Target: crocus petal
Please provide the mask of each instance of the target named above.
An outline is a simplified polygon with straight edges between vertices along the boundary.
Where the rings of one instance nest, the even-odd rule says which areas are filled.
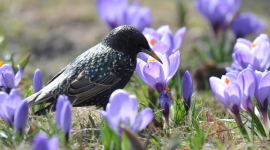
[[[161,34],[161,35],[168,34],[172,35],[172,33],[169,26],[168,25],[164,25],[160,27],[157,29],[157,32]]]
[[[166,83],[166,85],[168,85],[170,81],[175,74],[179,68],[181,61],[181,55],[180,51],[178,51],[176,52],[169,57],[170,65],[169,73]]]
[[[179,29],[176,33],[174,39],[174,47],[173,50],[174,48],[173,52],[179,49],[181,45],[185,35],[186,31],[186,27],[183,27]]]
[[[239,109],[241,102],[241,94],[240,87],[235,83],[231,83],[231,85],[230,83],[226,89],[225,87],[225,100],[226,98],[225,107],[226,107],[232,111],[234,113],[238,111],[239,111]]]
[[[59,144],[60,140],[58,136],[54,136],[49,140],[48,145],[49,150],[58,150],[59,146]]]
[[[35,93],[39,92],[42,88],[42,75],[40,69],[37,69],[35,72],[33,81],[33,85],[34,93]]]
[[[158,62],[149,62],[143,69],[145,79],[146,79],[148,84],[154,89],[159,92],[163,91],[166,88],[165,75],[162,65]]]
[[[15,112],[14,121],[14,126],[16,130],[21,132],[22,135],[24,130],[24,129],[26,125],[28,118],[29,106],[27,100],[26,100],[22,101],[22,102],[16,110]]]
[[[258,102],[259,102],[263,107],[265,103],[263,102],[268,101],[267,99],[269,94],[270,88],[270,82],[269,84],[270,78],[270,73],[268,73],[264,76],[263,76],[259,82],[257,82],[258,86],[257,88],[258,88],[255,94],[256,97]],[[265,106],[266,107],[269,105]]]
[[[123,105],[121,106],[119,114],[122,121],[123,121],[127,126],[129,122],[130,125],[133,125],[135,121],[137,113],[138,113],[138,109],[136,96],[132,95],[127,99],[125,99],[125,101]]]
[[[254,57],[250,52],[242,51],[238,51],[235,53],[236,57],[236,58],[240,65],[244,68],[245,68],[250,64],[252,64],[253,66]]]
[[[63,105],[61,112],[61,116],[60,121],[61,127],[63,130],[65,134],[66,138],[67,141],[69,137],[71,132],[72,122],[72,115],[71,111],[72,107],[71,103],[68,101],[69,102],[65,102]]]
[[[153,111],[149,108],[147,108],[143,109],[140,113],[140,114],[137,118],[135,122],[132,127],[132,128],[135,133],[138,129],[140,131],[142,130],[153,120],[154,116],[154,115]]]
[[[261,34],[252,42],[255,44],[261,44],[263,42],[269,42],[269,39],[267,34]]]
[[[65,96],[64,95],[60,95],[57,100],[56,107],[56,117],[55,115],[56,120],[56,124],[59,128],[61,125],[61,121],[60,123],[62,108],[63,108]]]
[[[223,84],[222,84],[220,79],[216,77],[210,77],[209,82],[210,82],[210,86],[214,94],[220,102],[224,105],[226,105],[225,97],[224,90],[225,92],[225,88]]]
[[[34,141],[34,150],[50,150],[47,144],[48,142],[48,136],[44,133],[39,133],[35,136]]]
[[[20,82],[22,77],[23,71],[20,65],[17,66],[19,70],[18,71],[16,74],[15,79],[15,86],[17,87]]]
[[[171,94],[168,90],[168,92],[166,90],[162,91],[159,95],[159,99],[161,107],[162,107],[163,111],[162,111],[166,122],[169,123],[169,118],[170,110],[171,104],[172,106]]]
[[[15,84],[14,77],[12,74],[12,73],[5,71],[2,72],[2,77],[3,81],[2,82],[3,86],[7,89],[11,89],[15,88]],[[9,94],[9,91],[5,91],[8,92]]]
[[[186,71],[184,75],[183,82],[183,95],[185,103],[185,108],[187,113],[189,109],[190,108],[191,100],[193,92],[193,83],[192,78],[189,72],[190,71]]]

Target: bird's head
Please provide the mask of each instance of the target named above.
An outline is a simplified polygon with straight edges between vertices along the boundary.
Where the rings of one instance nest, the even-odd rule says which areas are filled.
[[[127,25],[123,25],[114,29],[111,31],[110,32],[102,42],[102,44],[106,45],[116,50],[130,55],[134,55],[136,56],[139,52],[143,52],[147,54],[148,54],[162,63],[162,62],[160,59],[154,52],[150,47],[145,37],[139,30],[132,26]]]

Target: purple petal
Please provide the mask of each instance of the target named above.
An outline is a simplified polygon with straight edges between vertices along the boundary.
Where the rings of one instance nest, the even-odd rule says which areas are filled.
[[[172,104],[171,95],[171,93],[166,91],[167,90],[165,90],[161,92],[159,96],[159,98],[160,104],[163,110],[163,114],[165,118],[165,120],[168,124],[169,122],[169,118],[170,108]]]
[[[48,143],[48,136],[44,133],[38,133],[35,137],[33,142],[34,146],[34,150],[49,150]]]
[[[157,32],[162,35],[167,34],[173,35],[172,34],[172,33],[170,29],[169,25],[164,25],[160,27],[157,29]]]
[[[181,55],[180,51],[178,51],[176,52],[169,57],[170,65],[169,73],[168,77],[166,81],[166,85],[168,85],[170,81],[175,74],[179,68],[181,61]]]
[[[252,51],[253,51],[253,55],[255,56],[255,60],[253,61],[257,61],[259,65],[257,66],[259,67],[254,66],[255,69],[260,71],[264,71],[264,70],[268,69],[269,65],[267,64],[269,64],[270,50],[269,52],[270,47],[268,42],[262,42],[262,43],[255,47],[254,48]]]
[[[210,77],[209,82],[210,82],[210,86],[214,94],[220,102],[224,105],[226,105],[225,96],[224,92],[225,90],[224,84],[222,83],[220,82],[222,82],[219,78],[215,77]]]
[[[174,49],[173,47],[174,51],[173,52],[179,49],[181,45],[185,35],[186,31],[186,27],[183,27],[179,29],[176,33],[174,39]]]
[[[22,135],[24,130],[24,129],[26,125],[28,118],[28,116],[29,108],[27,100],[26,100],[22,101],[22,102],[16,110],[15,112],[14,121],[14,127],[16,130],[21,132]]]
[[[184,108],[186,108],[187,111],[190,108],[191,100],[193,92],[193,83],[192,78],[189,72],[190,71],[186,71],[184,75],[183,82],[183,95],[185,102],[185,106],[188,106]]]
[[[43,87],[42,82],[42,75],[40,69],[37,69],[35,72],[33,82],[34,93],[35,93],[39,92],[42,88]]]
[[[255,44],[261,44],[263,42],[269,42],[269,39],[267,34],[262,34],[258,36],[253,42]]]
[[[240,88],[237,83],[232,83],[228,85],[226,89],[225,87],[225,92],[224,92],[226,102],[225,100],[225,107],[226,107],[232,111],[233,113],[237,112],[237,108],[239,112],[239,108],[241,103],[241,93]]]
[[[48,145],[49,150],[58,150],[59,146],[60,140],[58,136],[54,136],[49,140]]]
[[[265,105],[265,101],[268,101],[268,99],[270,88],[270,74],[269,72],[261,78],[262,79],[258,81],[260,82],[255,82],[258,84],[256,88],[257,88],[255,92],[256,92],[255,95],[257,99],[257,100],[261,105]],[[258,75],[257,76],[255,71],[255,74],[257,79]],[[265,106],[266,107],[269,105]]]
[[[250,52],[242,51],[237,51],[235,54],[237,60],[242,67],[242,68],[246,68],[249,64],[251,64],[255,67],[253,68],[256,68],[254,61],[254,57]]]
[[[146,108],[141,111],[139,116],[137,117],[135,122],[132,127],[132,128],[135,133],[138,129],[140,131],[142,130],[152,121],[154,117],[154,113],[153,113],[152,109],[148,108]]]
[[[56,120],[56,124],[59,128],[61,125],[61,120],[60,122],[61,118],[61,114],[64,103],[65,96],[64,95],[60,95],[57,100],[56,107],[56,117],[55,115]]]
[[[234,47],[234,52],[241,51],[243,51],[250,52],[252,47],[251,47],[245,43],[239,42],[237,42]]]
[[[65,103],[63,105],[61,112],[61,116],[60,121],[61,127],[63,130],[65,134],[66,138],[67,141],[69,137],[71,132],[72,122],[72,111],[71,113],[72,106],[70,102],[69,101],[65,101]]]
[[[162,54],[162,55],[167,54],[169,56],[171,55],[172,51],[171,52],[172,48],[173,44],[172,46],[171,36],[167,33],[168,34],[164,34],[161,39],[161,40],[156,43],[153,47],[153,50],[156,52],[158,52]]]
[[[152,28],[145,28],[142,33],[146,36],[147,35],[149,34],[150,35],[158,39],[159,41],[161,38],[163,36],[154,29]]]
[[[12,73],[5,71],[2,72],[2,77],[3,81],[2,82],[3,86],[7,89],[11,89],[15,88],[15,86],[14,75]],[[9,94],[9,91],[5,91],[8,92]]]
[[[17,87],[20,82],[22,77],[23,71],[20,65],[17,66],[19,70],[18,71],[16,74],[15,79],[15,86]]]
[[[134,124],[138,111],[137,101],[136,96],[132,95],[127,99],[125,99],[125,101],[121,107],[120,110],[119,114],[121,118],[121,119],[127,126],[128,124],[132,125]]]
[[[246,45],[246,47],[247,45],[249,49],[252,49],[252,42],[250,42],[250,41],[243,38],[238,38],[236,43],[241,43]]]
[[[159,92],[160,92],[166,88],[166,84],[165,80],[166,78],[162,65],[158,62],[148,62],[148,63],[143,69],[144,76],[147,81],[147,82],[151,87]],[[157,84],[161,85],[163,87],[157,87]]]

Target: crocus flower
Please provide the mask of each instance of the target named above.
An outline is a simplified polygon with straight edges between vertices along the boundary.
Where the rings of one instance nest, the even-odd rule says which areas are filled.
[[[122,25],[130,25],[135,27],[141,31],[146,27],[150,26],[152,22],[152,14],[149,8],[140,8],[140,2],[138,1],[134,1],[134,2],[129,8],[128,5],[128,0],[97,0],[97,4],[98,12],[99,15],[101,20],[105,23],[112,29]]]
[[[238,15],[232,24],[232,29],[236,37],[236,38],[240,38],[244,37],[249,34],[256,34],[260,33],[266,28],[266,24],[257,18],[253,13],[249,12],[245,12]]]
[[[184,75],[183,82],[183,94],[185,106],[186,114],[188,114],[188,111],[190,107],[192,95],[193,93],[193,83],[192,78],[189,72],[190,71],[186,71]]]
[[[39,92],[42,88],[43,87],[42,82],[42,75],[40,69],[37,69],[35,72],[33,80],[33,85],[34,93],[35,93]]]
[[[6,64],[1,67],[0,68],[0,86],[1,90],[2,90],[8,93],[12,90],[10,89],[16,88],[21,80],[23,71],[21,67],[19,65],[17,66],[19,69],[17,73],[15,74],[17,75],[15,75],[13,70],[10,65]]]
[[[34,148],[34,150],[58,150],[59,146],[59,141],[60,141],[59,137],[56,136],[52,137],[49,141],[49,137],[44,133],[38,133],[35,137],[33,142]]]
[[[232,64],[233,69],[228,68],[225,70],[229,71],[236,70],[236,71],[240,71],[246,68],[250,64],[255,69],[253,70],[263,71],[269,68],[270,64],[270,52],[269,39],[267,35],[266,34],[262,34],[256,38],[252,43],[249,41],[245,39],[239,38],[236,43],[234,47],[233,60],[234,58],[233,66]]]
[[[270,72],[268,71],[261,72],[256,70],[254,73],[256,81],[256,83],[255,96],[257,100],[263,117],[264,123],[266,126],[267,122],[268,115],[267,110],[269,105],[270,97],[269,90],[270,92]]]
[[[66,138],[66,141],[68,141],[68,139],[71,133],[72,123],[72,111],[71,113],[72,106],[66,95],[60,95],[58,98],[56,106],[56,125],[63,130]]]
[[[235,116],[237,121],[239,121],[242,125],[242,121],[240,115],[240,109],[242,94],[240,86],[236,83],[236,79],[237,81],[235,74],[230,73],[226,73],[228,74],[222,76],[221,79],[220,79],[216,77],[210,77],[210,80],[209,78],[211,88],[214,94],[220,102],[232,112]]]
[[[15,132],[20,131],[18,132],[22,135],[24,133],[24,129],[26,125],[28,118],[29,106],[27,100],[23,100],[16,110],[15,113],[14,120],[14,124]]]
[[[9,95],[4,92],[0,92],[0,117],[6,121],[9,125],[11,128],[14,121],[14,116],[16,111],[20,106],[20,109],[24,109],[22,105],[20,104],[23,102],[20,94],[18,90],[12,88]]]
[[[169,123],[169,120],[170,108],[172,104],[171,95],[170,91],[169,93],[169,88],[167,88],[167,89],[163,91],[159,94],[159,98],[160,104],[163,110],[162,112],[164,116],[166,122]]]
[[[129,95],[125,90],[119,89],[114,91],[111,95],[109,99],[109,102],[106,107],[106,111],[102,111],[101,113],[104,120],[106,118],[109,124],[114,130],[118,130],[118,128],[121,122],[127,126],[130,125],[131,130],[135,133],[142,130],[151,122],[154,117],[154,113],[153,112],[150,108],[146,108],[142,110],[139,116],[137,118],[138,109],[137,100],[135,95]],[[119,133],[120,137],[122,135],[122,131],[120,127]]]
[[[181,45],[185,35],[186,31],[186,27],[183,27],[179,29],[176,33],[174,37],[168,25],[163,25],[165,26],[162,26],[156,30],[152,28],[145,28],[143,32],[143,33],[148,41],[150,46],[153,50],[153,51],[161,53],[162,55],[167,54],[165,55],[169,56],[179,49]],[[145,61],[147,61],[150,56],[141,52],[140,51],[139,56]]]
[[[138,58],[137,61],[136,69],[135,70],[139,77],[146,83],[154,89],[160,93],[166,89],[170,81],[178,69],[180,65],[181,58],[180,53],[180,51],[178,51],[173,54],[169,56],[165,54],[163,56],[161,53],[157,52],[156,53],[159,57],[162,60],[163,64],[160,63],[153,58],[149,56],[147,62],[143,61],[143,60]]]
[[[241,4],[241,0],[197,0],[195,4],[199,12],[209,20],[212,26],[215,33],[220,29],[224,30],[231,21],[238,10]]]

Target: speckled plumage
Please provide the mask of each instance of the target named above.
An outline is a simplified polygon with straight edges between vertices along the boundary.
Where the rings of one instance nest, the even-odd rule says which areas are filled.
[[[30,105],[34,105],[44,103],[54,103],[59,95],[63,94],[67,95],[73,106],[76,107],[93,105],[105,108],[109,98],[112,92],[117,89],[122,88],[128,83],[136,67],[136,57],[138,53],[142,51],[142,49],[152,51],[149,46],[147,41],[141,32],[135,28],[130,26],[122,26],[112,30],[102,42],[88,50],[79,56],[69,64],[61,71],[39,92],[27,98]]]

